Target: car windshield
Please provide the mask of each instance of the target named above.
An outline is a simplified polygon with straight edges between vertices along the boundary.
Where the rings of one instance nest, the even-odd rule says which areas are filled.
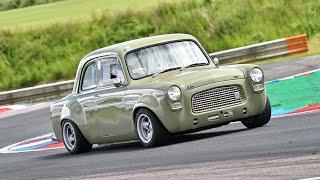
[[[192,41],[178,41],[180,42],[175,42],[164,44],[159,45],[138,50],[130,53],[126,56],[126,61],[128,69],[130,74],[133,79],[138,79],[155,74],[165,72],[182,68],[187,67],[205,65],[209,64],[208,60],[202,51],[196,43]]]

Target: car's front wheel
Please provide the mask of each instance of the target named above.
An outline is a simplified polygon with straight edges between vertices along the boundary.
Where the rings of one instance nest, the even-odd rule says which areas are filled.
[[[92,144],[89,143],[82,134],[78,127],[71,121],[67,120],[63,122],[62,127],[63,142],[66,148],[71,154],[75,154],[87,152],[91,150],[92,148]]]
[[[243,125],[247,127],[248,128],[253,128],[260,127],[266,124],[270,121],[271,115],[271,106],[268,98],[267,97],[266,105],[264,111],[260,114],[259,115],[247,118],[244,120],[242,120]]]
[[[137,135],[141,143],[144,147],[152,147],[165,143],[170,137],[169,133],[167,131],[154,114],[150,111],[146,109],[140,109],[136,114],[135,119],[135,123],[136,127]]]

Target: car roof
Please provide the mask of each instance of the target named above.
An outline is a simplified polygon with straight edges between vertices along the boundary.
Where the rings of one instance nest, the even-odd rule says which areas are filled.
[[[156,44],[168,42],[183,40],[193,40],[197,42],[198,42],[196,38],[194,36],[187,34],[168,34],[164,35],[160,35],[143,38],[133,40],[120,43],[109,46],[99,49],[96,50],[86,55],[79,63],[76,76],[76,80],[74,85],[73,92],[77,92],[78,84],[79,86],[78,80],[80,77],[81,68],[89,61],[94,58],[108,54],[118,53],[119,57],[124,57],[127,52],[137,49],[145,47]]]
[[[95,56],[109,52],[115,52],[119,54],[120,55],[124,55],[126,52],[131,51],[137,49],[155,44],[156,44],[173,41],[182,40],[195,40],[196,42],[196,38],[194,36],[187,34],[168,34],[164,35],[160,35],[143,38],[127,41],[109,46],[102,48],[96,50],[86,55],[82,60],[86,60],[91,59],[87,57]]]

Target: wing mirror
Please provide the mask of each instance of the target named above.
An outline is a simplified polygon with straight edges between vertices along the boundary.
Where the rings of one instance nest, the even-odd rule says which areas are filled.
[[[124,84],[123,83],[120,78],[114,78],[113,81],[113,85],[116,87],[120,87]]]
[[[213,64],[214,63],[216,67],[219,67],[219,60],[216,56],[213,60]]]

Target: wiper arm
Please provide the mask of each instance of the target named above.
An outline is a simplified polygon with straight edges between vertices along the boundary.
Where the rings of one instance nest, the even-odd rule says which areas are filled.
[[[193,63],[195,64],[191,64],[183,68],[195,67],[196,66],[201,66],[208,65],[208,63]]]
[[[175,67],[173,68],[165,69],[165,70],[155,73],[154,73],[152,77],[154,77],[158,75],[159,74],[170,71],[184,68],[182,67]]]
[[[160,72],[159,73],[159,74],[170,71],[180,69],[183,67],[176,67],[172,68],[166,69]]]

